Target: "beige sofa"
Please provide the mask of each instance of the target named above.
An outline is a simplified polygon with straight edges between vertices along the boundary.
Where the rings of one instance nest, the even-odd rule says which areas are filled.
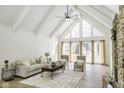
[[[41,72],[41,68],[43,64],[41,63],[36,63],[36,60],[34,59],[25,59],[21,60],[17,60],[12,64],[15,65],[16,72],[16,76],[19,76],[25,78],[38,73]]]

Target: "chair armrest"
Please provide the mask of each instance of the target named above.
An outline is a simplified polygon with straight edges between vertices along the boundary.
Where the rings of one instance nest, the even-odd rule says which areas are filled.
[[[16,74],[17,76],[26,77],[27,75],[28,68],[25,66],[17,66],[16,69]]]
[[[16,69],[25,68],[23,69],[28,68],[24,65],[19,65],[21,66],[16,66]]]

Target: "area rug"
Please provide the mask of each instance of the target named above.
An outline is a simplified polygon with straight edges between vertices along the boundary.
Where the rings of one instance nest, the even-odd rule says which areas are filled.
[[[50,74],[51,73],[44,73],[42,78],[41,75],[41,74],[36,75],[21,81],[19,82],[21,83],[29,85],[34,87],[43,88],[77,88],[78,86],[78,84],[80,80],[83,76],[84,73],[82,72],[75,71],[65,70],[64,73],[61,71],[57,71],[54,76],[52,80]]]

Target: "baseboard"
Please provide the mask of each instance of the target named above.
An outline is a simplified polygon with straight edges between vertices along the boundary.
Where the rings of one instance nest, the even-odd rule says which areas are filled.
[[[105,64],[93,63],[95,64],[90,63],[86,63],[86,64],[97,65],[109,66],[111,66],[107,64],[103,65]]]

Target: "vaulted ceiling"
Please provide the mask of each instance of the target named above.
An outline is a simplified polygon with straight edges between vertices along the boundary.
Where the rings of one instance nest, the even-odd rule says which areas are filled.
[[[64,20],[57,19],[56,16],[64,16],[64,14],[66,11],[66,6],[64,5],[56,5],[58,6],[52,5],[30,5],[32,6],[24,5],[21,6],[17,5],[13,6],[9,5],[1,5],[0,8],[0,24],[3,24],[11,27],[13,32],[17,32],[22,30],[26,31],[30,31],[34,33],[35,34],[43,34],[49,37],[49,38],[56,37],[58,38],[62,33],[66,32],[69,28],[75,24],[75,21],[70,21],[68,22]],[[110,30],[112,26],[112,23],[114,18],[114,14],[117,13],[118,13],[118,6],[97,6],[99,5],[93,6],[87,6],[81,5],[79,6],[70,6],[70,7],[72,10],[71,14],[81,14],[82,16],[83,17],[91,22],[91,23],[96,25],[96,27],[107,30]]]

